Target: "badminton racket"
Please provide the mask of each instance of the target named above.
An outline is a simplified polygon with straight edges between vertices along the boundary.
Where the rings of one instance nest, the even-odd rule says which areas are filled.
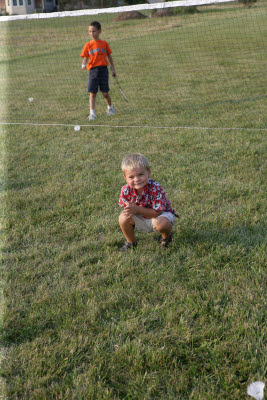
[[[129,102],[129,101],[125,93],[122,89],[116,76],[114,76],[115,79],[117,83],[119,89],[122,95],[127,102]]]

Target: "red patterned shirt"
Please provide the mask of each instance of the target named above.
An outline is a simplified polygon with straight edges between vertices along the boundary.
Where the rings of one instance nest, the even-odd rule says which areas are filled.
[[[148,208],[152,208],[157,211],[170,212],[175,214],[175,210],[171,208],[171,204],[167,199],[164,191],[162,187],[154,180],[148,179],[148,183],[145,187],[142,195],[138,195],[133,187],[132,188],[127,184],[122,187],[119,199],[119,205],[124,208],[127,202],[134,202],[136,205]]]

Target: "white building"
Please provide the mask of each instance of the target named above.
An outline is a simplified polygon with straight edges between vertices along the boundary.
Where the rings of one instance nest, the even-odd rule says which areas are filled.
[[[6,12],[11,15],[14,14],[30,14],[36,12],[50,12],[57,9],[57,0],[5,0]]]

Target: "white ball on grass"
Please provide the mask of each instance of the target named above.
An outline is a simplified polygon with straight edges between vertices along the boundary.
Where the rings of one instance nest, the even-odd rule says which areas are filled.
[[[75,132],[76,131],[80,131],[80,127],[81,126],[77,125],[75,126],[74,127]]]
[[[31,96],[28,100],[31,102],[33,102],[33,98]]]
[[[256,382],[254,382],[248,386],[247,390],[247,394],[251,396],[257,400],[262,400],[264,396],[264,389],[265,385],[264,382],[258,381]]]

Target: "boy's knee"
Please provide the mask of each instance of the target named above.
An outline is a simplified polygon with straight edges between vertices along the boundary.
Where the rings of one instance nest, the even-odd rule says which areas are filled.
[[[126,223],[127,223],[127,218],[122,212],[119,217],[119,221],[120,225],[122,225]]]
[[[120,225],[124,223],[124,217],[122,213],[121,213],[119,217],[119,223]]]
[[[160,232],[172,231],[172,224],[169,220],[168,218],[163,217],[159,217],[153,221],[153,224],[156,230]]]
[[[133,219],[125,216],[124,213],[121,213],[119,217],[119,222],[120,226],[127,224],[132,225],[134,225],[134,223]]]
[[[103,94],[104,98],[108,98],[109,97],[109,93],[107,92],[102,92],[102,96]]]

